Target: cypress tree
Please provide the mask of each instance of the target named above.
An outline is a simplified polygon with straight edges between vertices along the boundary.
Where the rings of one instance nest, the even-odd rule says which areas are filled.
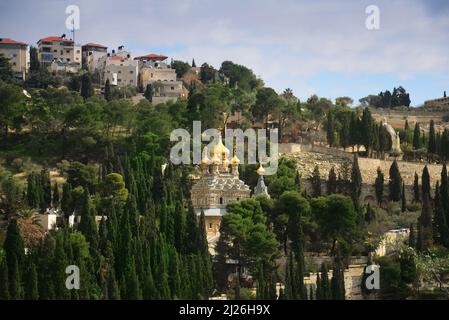
[[[178,256],[175,249],[174,251],[173,247],[170,251],[169,257],[168,276],[169,276],[168,281],[170,289],[172,296],[173,299],[181,298],[180,294],[181,292],[181,288],[180,269]]]
[[[443,206],[441,199],[441,190],[439,186],[439,182],[437,181],[435,192],[435,213],[433,223],[434,223],[433,228],[433,234],[435,242],[440,244],[446,247],[449,247],[449,231]]]
[[[374,221],[375,221],[375,213],[373,209],[372,210],[371,206],[369,202],[367,205],[365,216],[365,221],[369,224]]]
[[[94,90],[93,88],[91,79],[89,74],[88,73],[84,73],[81,78],[81,96],[85,99],[86,99],[94,95]]]
[[[435,133],[434,122],[432,119],[430,122],[429,134],[428,147],[428,152],[432,154],[435,154],[436,152],[436,140]]]
[[[323,300],[331,300],[332,296],[330,284],[328,274],[328,270],[325,264],[326,263],[322,263],[321,268],[320,287],[321,285],[320,292],[320,299]]]
[[[119,300],[120,298],[120,291],[115,277],[115,273],[112,267],[113,266],[110,266],[108,271],[107,286],[107,298],[110,300]]]
[[[333,271],[333,276],[331,282],[331,289],[332,299],[335,300],[345,300],[345,292],[344,275],[344,271],[341,264],[341,261],[338,255],[337,255],[336,259],[335,259]]]
[[[63,189],[61,201],[61,209],[63,212],[65,217],[66,217],[70,216],[73,212],[73,205],[72,192],[72,188],[70,183],[66,183],[63,185]]]
[[[83,202],[81,216],[81,220],[79,224],[78,229],[86,238],[89,243],[89,248],[91,253],[94,258],[97,252],[96,251],[98,247],[98,234],[97,227],[95,219],[95,210],[91,207],[90,200],[90,196],[87,187],[84,191]]]
[[[178,252],[185,252],[186,250],[185,248],[187,244],[185,243],[186,235],[186,216],[184,208],[181,202],[182,201],[178,201],[176,205],[174,221],[174,230],[176,230],[175,234],[174,235],[175,240],[174,243],[176,248]]]
[[[48,169],[44,168],[41,172],[40,178],[41,180],[41,184],[43,191],[43,201],[41,205],[41,209],[44,210],[50,207],[52,202],[51,187],[50,173],[49,173]]]
[[[442,214],[445,215],[445,219],[449,229],[449,182],[446,164],[444,163],[442,168],[441,177],[440,198],[442,209]]]
[[[23,298],[23,295],[21,283],[21,277],[19,269],[18,261],[16,255],[13,255],[12,259],[11,260],[11,267],[8,267],[9,273],[9,289],[10,299],[13,300],[19,300]]]
[[[361,193],[362,183],[362,178],[359,167],[357,154],[356,156],[355,154],[351,173],[351,192],[352,198],[355,203],[358,203],[359,198]]]
[[[332,167],[329,172],[329,174],[327,184],[327,191],[328,195],[333,194],[337,192],[337,178],[334,167]]]
[[[153,96],[153,92],[154,90],[152,84],[147,84],[144,94],[144,97],[150,102],[152,102]]]
[[[430,202],[429,195],[423,195],[422,208],[421,216],[419,218],[418,241],[418,250],[424,251],[430,248],[432,244],[433,240],[432,229],[433,229],[432,222],[432,215],[430,206]]]
[[[430,177],[427,165],[426,165],[423,170],[422,177],[422,194],[423,198],[427,196],[430,200]]]
[[[14,270],[17,264],[18,266],[18,270],[22,270],[22,267],[25,260],[25,251],[23,241],[16,220],[12,218],[8,225],[6,237],[4,244],[4,248],[6,255],[6,261],[8,266],[9,274],[9,278],[12,282],[12,273],[16,271]],[[11,295],[12,298],[12,292]]]
[[[415,228],[413,224],[410,224],[409,242],[409,246],[413,248],[416,248],[417,244],[416,233]]]
[[[59,189],[58,184],[56,181],[53,188],[52,200],[54,209],[59,207]]]
[[[374,139],[373,134],[373,120],[369,109],[368,107],[363,110],[361,125],[361,130],[360,135],[361,133],[362,144],[364,145],[368,155],[369,157],[371,154]]]
[[[404,181],[402,185],[401,202],[401,211],[404,212],[406,211],[406,201],[405,188],[405,184]]]
[[[112,100],[112,96],[110,82],[108,78],[105,83],[104,93],[104,97],[106,101],[110,101]]]
[[[398,201],[401,199],[402,183],[402,179],[397,162],[398,161],[394,160],[390,168],[389,173],[389,197],[390,201]]]
[[[31,264],[28,271],[26,276],[25,289],[25,294],[24,298],[27,300],[37,300],[39,297],[38,291],[37,274],[36,267],[34,263],[31,263]]]
[[[9,289],[8,270],[8,266],[5,259],[1,260],[0,261],[0,300],[10,300]]]
[[[318,165],[316,165],[313,172],[312,178],[311,178],[313,194],[314,197],[318,197],[321,196],[321,179]]]
[[[417,150],[421,148],[421,132],[419,123],[417,122],[415,125],[413,136],[413,147],[416,151]]]
[[[420,202],[420,194],[419,179],[418,175],[415,171],[414,178],[414,184],[413,188],[414,192],[414,201],[416,202]]]
[[[326,129],[327,135],[327,141],[330,147],[333,147],[335,143],[335,128],[333,115],[331,111],[329,110],[327,114],[327,125]]]
[[[377,200],[379,204],[381,203],[383,199],[384,185],[384,176],[379,166],[377,169],[377,176],[375,182],[375,191]]]

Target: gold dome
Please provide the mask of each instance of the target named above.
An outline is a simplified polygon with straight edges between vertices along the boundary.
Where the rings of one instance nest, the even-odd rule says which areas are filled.
[[[226,148],[222,141],[222,138],[220,133],[217,144],[214,147],[212,151],[213,154],[216,155],[222,160],[228,159],[230,152],[228,148]]]
[[[201,163],[199,164],[205,165],[209,165],[211,161],[208,156],[208,150],[206,146],[204,150],[204,155],[202,159],[201,158]]]
[[[263,164],[259,163],[259,167],[256,172],[257,172],[258,175],[261,176],[259,175],[264,175],[265,171],[265,170],[262,165]]]
[[[237,165],[241,162],[240,161],[237,157],[236,153],[234,153],[234,155],[232,159],[231,160],[231,165]]]
[[[212,158],[211,159],[211,163],[216,164],[220,164],[221,162],[220,156],[219,158],[217,154],[218,153],[213,152]]]

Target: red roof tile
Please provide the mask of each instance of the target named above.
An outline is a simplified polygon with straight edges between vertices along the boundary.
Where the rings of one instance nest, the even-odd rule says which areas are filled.
[[[38,41],[38,43],[41,42],[50,42],[61,41],[74,42],[71,40],[60,37],[51,36],[49,37],[43,38]]]
[[[25,43],[21,42],[10,39],[3,38],[1,39],[0,40],[0,44],[7,44],[24,45],[28,45]]]
[[[167,56],[156,54],[146,54],[148,55],[139,56],[134,58],[134,60],[164,60],[168,58]]]
[[[88,43],[83,46],[84,47],[94,47],[103,48],[107,48],[107,47],[100,44],[94,43]]]
[[[109,58],[112,60],[126,60],[126,58],[119,56],[113,56]]]

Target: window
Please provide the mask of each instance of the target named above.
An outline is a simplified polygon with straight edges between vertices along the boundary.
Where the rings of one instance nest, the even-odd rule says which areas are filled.
[[[60,55],[63,55],[63,50],[61,50],[60,53]]]
[[[223,197],[220,197],[220,204],[223,204]]]
[[[133,74],[133,70],[130,70],[130,74]]]
[[[55,50],[54,48],[53,52],[57,52],[56,48]]]
[[[213,224],[211,223],[209,223],[209,229],[212,229]]]
[[[131,78],[130,83],[133,83],[133,80]]]
[[[67,62],[70,62],[70,58],[67,58]]]
[[[80,50],[77,50],[76,53],[80,53]]]
[[[17,54],[13,54],[13,57],[17,57]]]
[[[119,70],[118,73],[121,74],[121,70]]]
[[[236,200],[239,201],[239,197],[238,196]]]
[[[176,89],[172,86],[171,89],[172,90]]]
[[[13,66],[16,66],[16,62],[13,62]]]
[[[70,50],[66,50],[66,53],[70,53]]]
[[[118,83],[119,82],[123,81],[121,79],[117,79]]]

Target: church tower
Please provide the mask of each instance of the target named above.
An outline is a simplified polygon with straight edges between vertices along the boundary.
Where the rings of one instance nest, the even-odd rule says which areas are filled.
[[[224,146],[220,135],[217,143],[209,153],[206,147],[203,152],[203,157],[200,164],[200,174],[199,178],[192,187],[191,192],[191,198],[193,206],[197,215],[204,211],[207,236],[210,249],[214,248],[219,236],[219,230],[222,216],[226,213],[226,205],[231,202],[241,200],[250,197],[250,189],[239,177],[239,171],[238,169],[240,161],[237,157],[234,147],[232,160],[230,157],[230,150]]]

